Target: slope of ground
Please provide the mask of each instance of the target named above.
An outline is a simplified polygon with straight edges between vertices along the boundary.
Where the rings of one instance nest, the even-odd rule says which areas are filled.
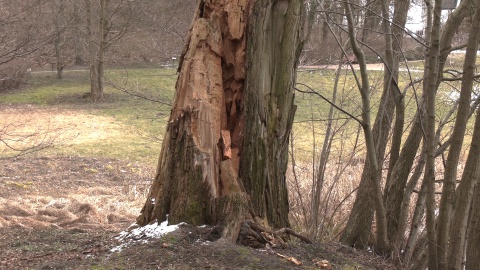
[[[145,197],[153,169],[142,165],[114,159],[59,156],[55,157],[29,157],[4,160],[0,169],[0,251],[0,269],[197,269],[201,268],[212,269],[322,269],[314,263],[325,259],[336,269],[387,269],[391,267],[381,258],[336,244],[324,245],[316,244],[310,245],[293,242],[285,249],[275,249],[269,252],[240,246],[220,240],[212,243],[212,228],[205,227],[199,228],[184,224],[176,231],[159,238],[149,239],[145,235],[130,239],[130,244],[119,252],[111,249],[122,244],[116,237],[134,221]],[[303,263],[300,267],[284,258],[279,257],[276,253],[289,257],[293,257]]]
[[[129,245],[118,251],[114,248],[126,244],[117,236],[134,222],[144,202],[155,170],[154,161],[159,149],[158,145],[147,151],[141,150],[152,140],[141,132],[136,133],[130,122],[96,113],[87,105],[83,106],[81,95],[75,94],[71,105],[0,104],[0,139],[11,138],[13,144],[46,142],[46,146],[54,146],[46,151],[15,158],[0,157],[0,269],[229,269],[328,269],[329,264],[335,269],[393,269],[385,260],[372,254],[357,251],[334,243],[309,245],[295,242],[290,243],[286,249],[260,250],[240,246],[220,240],[215,242],[215,228],[181,225],[177,231],[152,240],[143,235],[130,239]],[[323,260],[328,261],[327,268],[319,268],[318,263]],[[124,157],[133,152],[133,160],[114,158],[120,156]],[[291,262],[291,256],[303,264],[298,266]],[[119,149],[126,146],[127,141],[133,145],[128,149]],[[14,141],[19,137],[26,141]]]

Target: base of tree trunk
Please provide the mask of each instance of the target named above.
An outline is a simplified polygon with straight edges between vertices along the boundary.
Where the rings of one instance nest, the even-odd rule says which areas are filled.
[[[253,218],[254,213],[249,200],[249,196],[244,192],[235,192],[215,199],[216,216],[217,218],[216,223],[221,225],[214,227],[217,235],[220,228],[221,232],[221,237],[235,243],[254,248],[259,248],[264,247],[268,244],[272,247],[286,247],[285,241],[289,239],[289,236],[293,236],[309,244],[313,243],[310,239],[295,232],[289,228],[284,228],[274,231],[261,224],[261,218]]]

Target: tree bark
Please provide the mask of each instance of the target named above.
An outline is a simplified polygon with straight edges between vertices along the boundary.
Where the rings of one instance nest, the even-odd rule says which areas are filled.
[[[274,228],[289,227],[288,214],[288,198],[285,174],[288,160],[288,143],[295,113],[294,94],[295,68],[297,64],[298,56],[297,45],[300,40],[300,19],[303,2],[298,0],[284,0],[278,1],[256,0],[253,10],[259,12],[250,18],[249,47],[247,57],[247,64],[249,68],[247,72],[248,81],[244,103],[246,125],[245,129],[242,156],[240,163],[240,176],[244,183],[247,192],[251,197],[255,214],[265,221]]]
[[[446,269],[461,269],[464,252],[469,214],[473,197],[473,193],[479,177],[480,153],[480,143],[478,139],[480,135],[480,110],[478,110],[468,156],[463,175],[459,186],[455,195],[455,185],[457,177],[457,167],[462,146],[469,114],[475,71],[476,57],[480,37],[480,4],[477,4],[477,8],[473,19],[472,26],[468,39],[463,69],[463,77],[456,120],[452,136],[444,179],[444,189],[442,193],[442,199],[440,207],[440,211],[444,211],[444,219],[441,220],[439,215],[439,222],[444,222],[442,228],[449,233],[444,238],[450,239],[449,244],[445,241],[445,246],[439,246],[440,250],[447,251],[446,257],[447,261]]]
[[[474,190],[474,198],[471,211],[471,215],[467,239],[466,258],[466,262],[465,269],[480,269],[480,250],[478,247],[478,243],[480,243],[480,187],[477,185]]]
[[[397,122],[395,126],[395,130],[400,132],[399,135],[394,134],[396,139],[392,145],[392,154],[399,147],[401,140],[401,134],[403,127],[402,123],[403,119],[402,115],[403,109],[402,105],[403,99],[400,94],[398,87],[398,73],[400,49],[403,38],[403,27],[405,24],[409,1],[397,1],[395,10],[394,17],[396,27],[391,30],[390,22],[386,19],[382,22],[385,33],[386,47],[386,60],[385,64],[384,85],[379,109],[376,116],[372,131],[375,147],[376,158],[380,164],[374,166],[379,167],[383,162],[384,157],[392,124],[392,121],[395,110],[390,109],[397,106]],[[374,213],[374,201],[372,195],[372,189],[369,178],[372,173],[379,174],[380,179],[382,171],[372,172],[372,164],[368,158],[365,163],[357,195],[348,222],[340,240],[342,243],[364,249],[367,245],[370,237],[371,225]],[[383,14],[384,18],[388,18],[388,14],[386,3],[382,3],[376,6]],[[392,33],[396,37],[394,42],[391,36]],[[397,156],[394,154],[392,160]]]
[[[437,80],[439,72],[438,66],[440,47],[440,39],[439,41],[441,23],[440,19],[441,15],[441,4],[442,0],[429,1],[430,5],[434,4],[433,13],[432,29],[429,41],[430,45],[427,50],[427,55],[429,66],[426,87],[426,110],[427,118],[424,124],[426,148],[426,164],[425,169],[426,193],[426,225],[428,244],[428,268],[432,270],[436,270],[440,264],[437,249],[437,240],[435,224],[435,210],[436,206],[435,197],[435,162],[436,140],[435,132],[436,114],[435,108],[437,85]]]
[[[377,149],[373,132],[372,132],[370,116],[370,89],[364,54],[358,45],[354,31],[353,14],[352,14],[349,1],[344,3],[346,17],[348,24],[349,39],[353,51],[358,60],[360,69],[361,80],[357,82],[362,101],[362,128],[364,132],[367,153],[366,153],[369,166],[363,169],[367,169],[368,173],[365,183],[366,190],[370,190],[370,194],[368,196],[373,203],[374,208],[376,212],[376,222],[377,228],[375,250],[381,254],[386,254],[389,250],[387,235],[385,207],[384,207],[380,181],[380,174]]]
[[[249,0],[219,1],[199,1],[194,18],[180,62],[175,99],[163,143],[156,174],[146,202],[136,222],[140,225],[167,220],[171,223],[186,222],[196,225],[205,224],[224,226],[223,237],[236,242],[243,220],[256,217],[267,225],[278,228],[288,226],[288,200],[285,179],[289,135],[293,121],[293,85],[297,60],[297,49],[302,1],[286,1],[258,0],[253,4]]]
[[[246,22],[250,7],[248,1],[231,2],[223,8],[224,1],[208,2],[200,1],[187,40],[187,44],[181,57],[174,104],[163,143],[156,176],[143,210],[137,221],[142,226],[155,220],[162,221],[168,219],[170,223],[187,222],[195,225],[206,224],[217,224],[216,202],[228,208],[231,203],[220,197],[235,193],[243,192],[238,176],[240,137],[244,124],[240,103],[244,92],[245,76]]]

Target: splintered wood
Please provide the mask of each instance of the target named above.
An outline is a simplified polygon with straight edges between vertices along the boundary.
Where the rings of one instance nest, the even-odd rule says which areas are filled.
[[[223,151],[223,158],[226,159],[230,159],[232,158],[231,141],[230,132],[227,130],[222,130],[221,132]]]
[[[204,157],[197,165],[201,166],[205,180],[211,188],[211,192],[214,197],[224,195],[221,188],[215,188],[221,185],[220,172],[222,161],[229,159],[233,161],[229,170],[228,174],[232,174],[232,169],[238,177],[239,149],[243,125],[241,121],[241,101],[245,76],[245,50],[246,46],[245,27],[248,0],[241,1],[226,1],[222,4],[204,3],[201,17],[195,19],[189,35],[189,41],[181,61],[180,74],[177,84],[177,92],[171,119],[176,120],[188,107],[195,113],[191,119],[191,134],[197,148],[202,152]]]

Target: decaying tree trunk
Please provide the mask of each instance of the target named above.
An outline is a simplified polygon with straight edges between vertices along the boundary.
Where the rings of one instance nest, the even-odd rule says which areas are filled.
[[[277,228],[288,226],[288,200],[285,180],[288,140],[294,114],[293,93],[302,0],[259,0],[255,1],[243,0],[230,1],[224,0],[206,1],[199,2],[180,63],[174,103],[163,142],[156,175],[146,202],[136,222],[140,225],[167,220],[171,223],[186,222],[196,225],[205,224],[224,226],[223,237],[236,241],[243,222],[247,220],[263,221],[263,226]]]

